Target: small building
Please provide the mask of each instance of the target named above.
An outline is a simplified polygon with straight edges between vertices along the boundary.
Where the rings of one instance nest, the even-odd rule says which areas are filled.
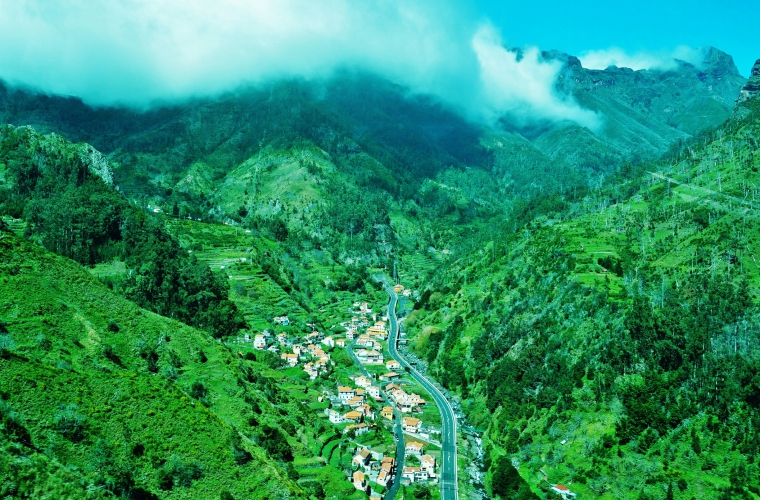
[[[282,353],[281,358],[291,367],[295,367],[298,363],[298,355],[296,354]]]
[[[338,338],[340,339],[335,340],[335,345],[337,345],[339,347],[345,347],[346,345],[346,339],[342,338]]]
[[[356,470],[358,471],[354,472],[352,477],[354,486],[356,489],[364,492],[368,492],[369,488],[365,475],[362,471]]]
[[[267,341],[264,335],[262,334],[257,334],[254,338],[253,346],[255,349],[262,350],[266,349],[267,345]]]
[[[348,401],[355,396],[355,392],[353,388],[345,386],[338,386],[338,398],[344,401]]]
[[[369,432],[369,426],[365,423],[359,423],[361,424],[350,425],[345,428],[343,432],[348,432],[353,430],[356,436],[360,436]]]
[[[552,486],[551,490],[559,495],[564,499],[574,498],[578,495],[570,491],[568,487],[560,484],[557,484]]]
[[[394,372],[389,372],[379,376],[380,380],[389,381],[393,381],[397,380],[401,377],[398,373]]]
[[[356,424],[360,422],[362,418],[362,414],[358,411],[352,410],[343,415],[343,418],[345,422],[352,422]]]
[[[381,400],[380,392],[380,388],[376,386],[372,385],[368,387],[367,388],[367,394],[371,397],[376,400]]]
[[[398,284],[393,287],[393,291],[396,293],[400,293],[404,290],[404,286],[400,284]]]
[[[371,457],[371,453],[369,449],[365,447],[355,454],[352,460],[352,464],[358,465],[362,467],[368,465]]]
[[[381,416],[389,420],[393,420],[394,418],[394,411],[392,407],[388,406],[384,406],[381,412]]]
[[[420,465],[421,469],[426,471],[429,477],[435,477],[435,472],[436,460],[434,456],[428,455],[423,455],[420,460]]]
[[[405,449],[406,453],[416,455],[421,457],[424,453],[424,445],[420,442],[411,441],[406,444]]]
[[[329,412],[328,416],[331,423],[336,424],[341,424],[346,422],[346,421],[343,416],[338,412],[334,410],[329,410]]]
[[[421,430],[422,422],[420,419],[413,417],[402,417],[402,427],[405,432],[416,433]]]
[[[284,326],[287,326],[291,323],[287,315],[273,318],[273,322],[276,324]]]
[[[335,345],[335,341],[332,336],[328,336],[321,340],[321,343],[328,347],[334,347]]]
[[[393,371],[401,369],[401,365],[398,361],[394,360],[390,360],[385,363],[386,368],[390,371],[393,372]]]

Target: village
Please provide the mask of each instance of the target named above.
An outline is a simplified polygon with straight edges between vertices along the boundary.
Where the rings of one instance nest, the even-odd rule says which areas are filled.
[[[389,357],[387,346],[389,336],[387,317],[375,312],[368,302],[356,301],[346,310],[348,318],[327,334],[317,330],[313,324],[307,324],[308,333],[293,333],[292,321],[287,315],[272,318],[272,327],[240,340],[260,351],[267,351],[279,357],[285,370],[301,370],[320,395],[310,405],[340,433],[351,441],[353,448],[349,471],[344,469],[346,480],[351,482],[354,488],[373,499],[381,499],[396,482],[406,485],[420,482],[435,486],[438,481],[440,454],[440,416],[430,397],[402,370],[399,362]],[[343,357],[344,352],[354,363],[336,363],[335,357]],[[399,285],[396,292],[410,293]],[[397,435],[403,435],[403,442],[398,443]],[[378,440],[383,435],[382,443],[370,444]],[[398,470],[399,460],[403,460],[403,466]]]

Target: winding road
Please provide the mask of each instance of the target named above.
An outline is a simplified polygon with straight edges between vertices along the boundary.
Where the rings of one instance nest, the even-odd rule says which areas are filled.
[[[398,297],[391,287],[384,283],[386,291],[390,298],[388,310],[388,315],[390,326],[390,332],[388,344],[390,355],[402,365],[409,373],[433,398],[441,414],[442,430],[442,451],[440,481],[439,483],[442,500],[458,500],[457,467],[457,421],[451,405],[438,388],[427,378],[419,372],[398,352],[397,347],[399,335],[399,326],[396,314],[396,309],[398,302]]]

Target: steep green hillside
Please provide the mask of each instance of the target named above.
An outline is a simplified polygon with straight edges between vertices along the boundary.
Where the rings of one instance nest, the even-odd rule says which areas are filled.
[[[481,240],[476,251],[451,260],[436,272],[407,323],[412,344],[444,385],[461,394],[474,425],[486,429],[486,463],[497,476],[499,457],[507,456],[520,466],[520,474],[538,489],[547,490],[549,483],[571,484],[572,491],[590,498],[755,498],[759,495],[760,451],[758,388],[760,317],[760,265],[755,254],[760,235],[758,215],[760,101],[754,98],[736,110],[736,117],[709,135],[709,140],[687,144],[642,176],[606,189],[596,187],[577,200],[571,196],[538,210],[515,233],[510,223]]]
[[[312,452],[304,444],[321,432],[321,424],[269,378],[267,356],[255,362],[240,357],[206,333],[139,308],[109,291],[76,263],[47,252],[5,231],[0,234],[0,271],[1,381],[3,441],[2,462],[14,465],[3,469],[4,494],[19,498],[34,498],[38,491],[68,493],[71,498],[83,498],[88,488],[95,499],[100,489],[137,498],[217,498],[225,489],[235,498],[276,498],[280,495],[302,496],[302,489],[288,479],[284,464],[296,457],[310,457]],[[67,477],[77,478],[75,482],[61,483]]]

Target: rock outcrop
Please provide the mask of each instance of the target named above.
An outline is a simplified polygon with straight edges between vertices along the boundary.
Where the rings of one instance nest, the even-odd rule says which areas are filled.
[[[738,99],[736,100],[740,103],[742,102],[760,95],[760,58],[755,63],[752,69],[749,80],[746,83],[742,88]]]

